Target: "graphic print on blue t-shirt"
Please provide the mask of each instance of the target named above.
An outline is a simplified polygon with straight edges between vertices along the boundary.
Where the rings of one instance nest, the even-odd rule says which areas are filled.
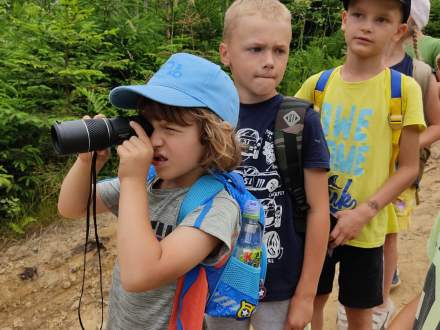
[[[262,103],[248,105],[242,104],[240,110],[240,115],[237,130],[237,136],[247,149],[242,152],[242,165],[236,170],[242,175],[248,190],[263,204],[265,215],[265,229],[263,238],[267,247],[268,268],[265,286],[267,290],[265,301],[274,301],[288,299],[293,295],[301,270],[303,254],[303,238],[296,233],[293,226],[293,211],[290,197],[284,188],[276,162],[274,146],[274,126],[276,115],[283,98],[280,94]],[[329,169],[329,156],[318,114],[312,110],[306,113],[303,137],[303,158],[305,167]]]
[[[242,176],[247,187],[259,200],[263,206],[265,214],[265,228],[264,239],[267,244],[269,262],[274,262],[274,260],[282,258],[283,250],[278,233],[273,229],[281,227],[281,217],[284,203],[277,204],[276,197],[284,196],[284,191],[280,190],[281,186],[281,179],[275,163],[275,156],[273,144],[273,132],[266,129],[261,137],[259,131],[251,128],[244,128],[237,131],[237,135],[241,141],[247,148],[242,154],[243,159],[241,164],[244,164],[236,169]]]

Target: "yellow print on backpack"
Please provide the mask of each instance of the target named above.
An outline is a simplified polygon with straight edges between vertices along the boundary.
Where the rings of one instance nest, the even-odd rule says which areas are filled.
[[[256,307],[255,305],[244,300],[242,300],[240,304],[241,306],[236,315],[237,319],[248,318],[249,318],[251,314],[252,314]]]

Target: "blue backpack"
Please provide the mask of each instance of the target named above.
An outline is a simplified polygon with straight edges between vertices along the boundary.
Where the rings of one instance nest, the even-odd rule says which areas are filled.
[[[168,329],[185,330],[202,329],[204,314],[214,317],[234,318],[240,320],[249,318],[254,312],[264,288],[263,286],[267,268],[266,246],[262,243],[261,267],[253,267],[233,256],[237,246],[234,246],[231,253],[214,265],[199,264],[179,279]],[[224,189],[231,195],[238,204],[242,215],[245,205],[249,200],[256,201],[255,197],[247,190],[242,178],[239,174],[233,172],[225,173],[216,173],[200,177],[191,187],[185,197],[180,208],[177,223],[179,224],[184,218],[198,207],[203,207],[193,227],[200,228],[205,216],[210,209],[217,194]],[[260,204],[260,212],[259,223],[263,232],[264,226],[264,211]],[[150,169],[149,182],[155,176]]]

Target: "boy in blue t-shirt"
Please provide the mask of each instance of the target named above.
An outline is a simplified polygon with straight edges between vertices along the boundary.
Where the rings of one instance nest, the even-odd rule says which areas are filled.
[[[291,15],[288,9],[277,0],[239,0],[234,2],[226,12],[224,28],[224,40],[220,46],[220,54],[223,64],[230,68],[241,102],[237,135],[248,148],[242,153],[243,161],[239,169],[250,192],[254,194],[264,206],[266,219],[264,238],[268,251],[268,271],[265,284],[265,296],[250,321],[255,330],[266,329],[276,330],[289,329],[303,329],[311,320],[313,312],[313,301],[316,293],[318,281],[327,247],[329,228],[329,216],[327,178],[327,171],[329,167],[329,154],[320,122],[319,115],[311,109],[307,111],[304,122],[302,149],[306,195],[310,207],[307,218],[307,231],[305,237],[295,232],[293,217],[294,206],[281,178],[274,151],[274,127],[276,116],[283,98],[276,89],[283,78],[287,63],[291,36]],[[249,329],[249,322],[227,319],[207,318],[208,329]]]

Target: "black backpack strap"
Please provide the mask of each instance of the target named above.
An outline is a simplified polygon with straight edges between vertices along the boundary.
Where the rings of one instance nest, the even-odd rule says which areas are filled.
[[[274,134],[274,145],[277,162],[283,182],[292,199],[293,205],[295,230],[300,233],[304,233],[306,229],[306,219],[309,206],[307,202],[304,185],[304,176],[302,154],[302,143],[305,113],[308,108],[313,106],[312,104],[303,100],[291,97],[284,97],[276,118]]]

